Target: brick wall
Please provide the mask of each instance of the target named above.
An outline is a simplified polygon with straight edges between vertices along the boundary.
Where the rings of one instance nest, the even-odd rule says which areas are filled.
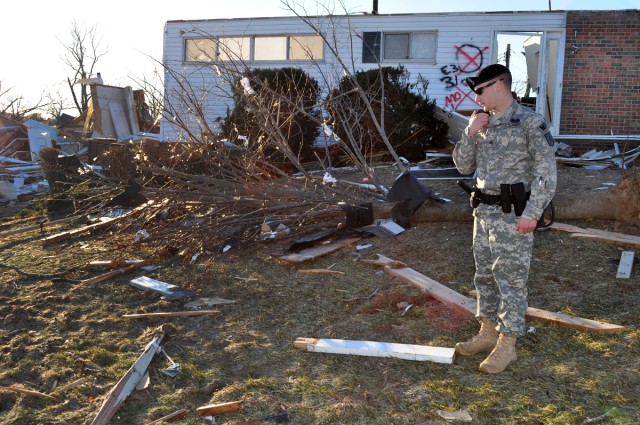
[[[560,130],[560,134],[574,134],[617,135],[640,134],[640,10],[621,10],[619,11],[568,11]]]

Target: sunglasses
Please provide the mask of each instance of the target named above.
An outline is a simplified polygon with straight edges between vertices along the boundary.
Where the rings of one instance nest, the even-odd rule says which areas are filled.
[[[482,95],[483,91],[487,88],[495,84],[499,81],[503,80],[504,79],[500,78],[480,88],[477,88],[473,91],[478,95]]]

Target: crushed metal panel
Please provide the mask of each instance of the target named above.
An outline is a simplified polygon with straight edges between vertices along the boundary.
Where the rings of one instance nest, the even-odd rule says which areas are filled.
[[[469,118],[459,113],[452,110],[446,110],[436,105],[435,108],[435,114],[437,118],[445,122],[449,125],[449,130],[447,136],[450,141],[456,142],[461,140],[463,133],[469,122]]]

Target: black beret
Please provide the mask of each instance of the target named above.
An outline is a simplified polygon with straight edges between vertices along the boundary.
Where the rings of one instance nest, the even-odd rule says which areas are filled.
[[[498,64],[492,64],[480,70],[476,76],[472,77],[466,78],[466,83],[475,94],[475,87],[486,82],[496,79],[502,76],[507,75],[512,76],[508,68],[502,65]]]

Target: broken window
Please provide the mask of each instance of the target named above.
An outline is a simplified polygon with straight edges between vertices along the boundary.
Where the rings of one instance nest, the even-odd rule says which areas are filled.
[[[384,60],[404,60],[431,61],[435,62],[436,58],[437,44],[437,32],[414,32],[412,33],[389,33],[384,35]]]
[[[363,32],[363,39],[362,62],[365,63],[378,63],[380,56],[381,32]]]

